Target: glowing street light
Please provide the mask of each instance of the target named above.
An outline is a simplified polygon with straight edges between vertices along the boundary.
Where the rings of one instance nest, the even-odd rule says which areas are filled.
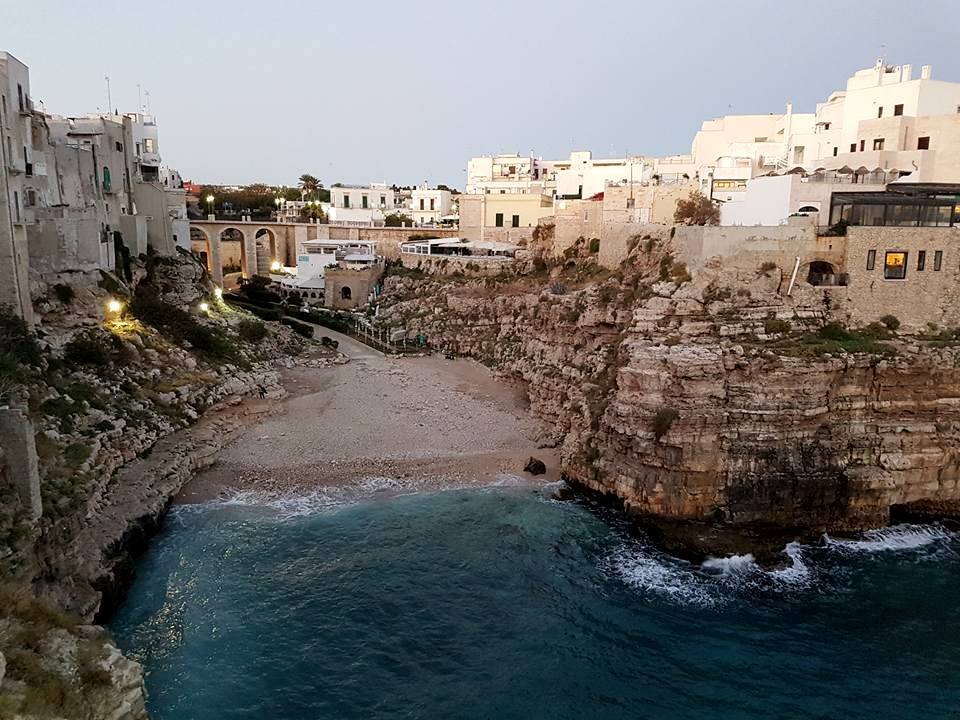
[[[214,294],[217,299],[222,299],[223,295],[223,289],[219,287],[214,288]]]
[[[199,305],[199,309],[203,312],[208,312],[209,310],[209,304],[205,302],[201,302]]]
[[[113,314],[117,314],[121,312],[123,305],[119,300],[113,298],[108,301],[107,306],[108,311]]]
[[[271,270],[275,272],[281,271],[282,267],[282,265],[280,261],[274,260],[271,264]]]
[[[213,210],[214,197],[212,194],[208,194],[205,199],[208,205],[208,214],[213,215]]]

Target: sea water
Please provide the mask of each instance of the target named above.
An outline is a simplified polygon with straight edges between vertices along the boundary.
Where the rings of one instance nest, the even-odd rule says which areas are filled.
[[[819,545],[786,547],[784,568],[763,572],[747,557],[717,558],[696,566],[664,555],[627,530],[617,514],[581,504],[553,502],[548,493],[522,486],[498,486],[356,501],[327,495],[274,501],[247,494],[224,501],[176,508],[142,560],[128,600],[111,626],[121,647],[145,665],[151,715],[158,720],[373,718],[678,718],[891,719],[960,717],[960,537],[943,528],[906,526],[873,532],[857,540],[824,539]]]

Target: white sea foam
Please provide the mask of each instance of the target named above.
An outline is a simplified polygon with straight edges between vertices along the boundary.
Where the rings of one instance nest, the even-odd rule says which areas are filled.
[[[785,546],[784,551],[791,561],[789,566],[771,571],[768,574],[777,584],[796,587],[806,587],[812,582],[813,573],[810,567],[804,562],[802,545],[795,541]]]
[[[880,529],[867,531],[856,539],[833,538],[824,534],[824,544],[833,549],[851,553],[868,553],[915,550],[936,543],[952,539],[957,535],[938,525],[923,525],[903,524]]]
[[[623,545],[607,559],[607,566],[628,585],[638,590],[662,597],[678,604],[708,607],[716,605],[720,599],[715,589],[706,579],[695,572],[687,563],[668,557],[644,547],[632,547]]]
[[[717,558],[711,557],[706,559],[702,564],[702,568],[709,572],[720,575],[739,575],[752,572],[758,569],[752,554],[747,553],[742,555],[732,555],[725,558]]]

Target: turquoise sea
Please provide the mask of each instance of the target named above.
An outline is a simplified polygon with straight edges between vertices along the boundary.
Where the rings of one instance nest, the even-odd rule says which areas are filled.
[[[788,568],[765,573],[744,556],[694,566],[665,556],[628,531],[616,513],[582,504],[553,502],[546,491],[510,485],[338,503],[305,498],[261,504],[254,497],[176,508],[138,566],[138,577],[111,628],[120,644],[146,666],[150,711],[157,720],[373,718],[573,718],[859,719],[960,718],[960,536],[938,526],[903,526],[868,534],[860,539],[790,547]]]

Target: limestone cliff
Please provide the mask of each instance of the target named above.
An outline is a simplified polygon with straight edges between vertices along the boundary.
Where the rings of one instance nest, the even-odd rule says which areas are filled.
[[[0,451],[0,619],[0,650],[6,661],[0,677],[0,716],[145,718],[142,672],[138,664],[123,657],[101,629],[85,624],[105,617],[122,598],[133,572],[133,560],[159,525],[171,499],[195,471],[213,462],[217,451],[245,426],[244,414],[257,410],[241,399],[262,391],[275,398],[283,393],[276,368],[302,347],[302,340],[282,326],[267,329],[262,323],[219,302],[203,267],[188,255],[135,259],[128,285],[111,276],[69,276],[56,283],[34,283],[34,302],[42,321],[34,334],[9,314],[0,311],[0,406],[11,402],[30,418],[34,430],[43,516],[31,524],[25,500],[17,491],[23,468],[10,465],[14,458]],[[110,297],[123,303],[123,311],[105,311]]]
[[[731,271],[712,263],[693,277],[673,259],[669,237],[634,238],[629,256],[616,273],[601,269],[583,241],[552,265],[535,254],[517,273],[478,280],[463,276],[424,277],[416,271],[400,271],[388,279],[379,318],[388,326],[427,334],[432,344],[475,357],[526,385],[532,412],[550,423],[554,441],[562,445],[563,470],[574,483],[614,496],[638,516],[710,524],[688,526],[685,543],[697,551],[726,549],[717,529],[804,535],[877,526],[889,523],[891,512],[904,511],[924,502],[949,513],[959,498],[960,349],[942,331],[933,338],[901,337],[879,323],[853,332],[831,322],[829,294],[802,284],[788,297],[782,270],[765,265],[751,272]]]

